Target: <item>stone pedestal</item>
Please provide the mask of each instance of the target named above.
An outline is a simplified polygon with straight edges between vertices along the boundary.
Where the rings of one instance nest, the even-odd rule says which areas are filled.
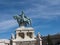
[[[16,29],[16,36],[15,37],[17,38],[12,39],[13,45],[35,45],[35,41],[36,41],[34,33],[34,29],[31,27],[26,27],[22,26]]]

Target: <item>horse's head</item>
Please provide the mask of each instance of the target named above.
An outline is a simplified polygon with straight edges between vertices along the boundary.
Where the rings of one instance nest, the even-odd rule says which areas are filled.
[[[15,20],[21,18],[17,15],[15,16],[12,17],[15,19]]]

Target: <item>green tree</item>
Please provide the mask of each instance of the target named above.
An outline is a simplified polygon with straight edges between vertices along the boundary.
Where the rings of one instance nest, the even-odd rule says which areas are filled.
[[[50,35],[47,36],[47,41],[48,45],[53,45],[53,43]]]

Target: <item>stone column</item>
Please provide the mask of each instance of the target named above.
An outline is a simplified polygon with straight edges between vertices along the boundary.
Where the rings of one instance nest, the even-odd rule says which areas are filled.
[[[33,40],[35,38],[34,33],[33,31],[32,36]]]
[[[26,36],[26,32],[24,32],[24,35],[26,39],[27,34]]]
[[[16,45],[16,43],[14,42],[11,44]]]
[[[16,38],[18,38],[18,33],[16,31]]]

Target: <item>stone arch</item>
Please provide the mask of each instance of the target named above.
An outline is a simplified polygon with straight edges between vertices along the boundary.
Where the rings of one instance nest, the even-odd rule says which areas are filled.
[[[31,39],[32,38],[32,34],[34,33],[31,32],[27,32],[27,37],[28,35]]]
[[[18,35],[22,38],[26,37],[25,36],[23,32],[22,33],[18,33]]]

